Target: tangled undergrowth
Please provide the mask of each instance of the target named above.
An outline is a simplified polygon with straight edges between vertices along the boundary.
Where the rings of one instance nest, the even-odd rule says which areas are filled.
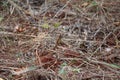
[[[24,0],[1,0],[0,3],[0,80],[119,80],[120,78],[120,7],[120,1],[118,0],[60,0],[45,0],[47,1],[41,0],[28,0],[28,2]]]

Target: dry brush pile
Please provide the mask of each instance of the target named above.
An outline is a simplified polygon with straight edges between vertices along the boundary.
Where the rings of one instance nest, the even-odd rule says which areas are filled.
[[[0,3],[0,80],[119,80],[120,78],[120,7],[120,1],[118,0],[61,0],[1,0]]]

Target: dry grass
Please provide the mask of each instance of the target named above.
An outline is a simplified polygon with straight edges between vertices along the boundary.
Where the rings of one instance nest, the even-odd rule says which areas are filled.
[[[112,1],[113,0],[60,0],[60,4],[58,1],[47,2],[47,1],[40,6],[31,5],[22,1],[21,2],[12,0],[8,0],[4,1],[2,0],[0,3],[0,17],[0,79],[4,79],[6,75],[6,80],[119,80],[120,76],[120,18],[120,12],[119,7],[120,1],[116,0]],[[5,5],[3,5],[3,1]]]

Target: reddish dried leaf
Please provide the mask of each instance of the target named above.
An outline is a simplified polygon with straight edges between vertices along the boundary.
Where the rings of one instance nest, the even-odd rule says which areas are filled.
[[[67,57],[76,57],[76,58],[80,57],[80,53],[75,52],[71,50],[65,50],[64,56]]]

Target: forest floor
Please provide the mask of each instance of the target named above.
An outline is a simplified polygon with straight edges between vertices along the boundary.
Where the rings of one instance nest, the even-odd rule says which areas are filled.
[[[0,3],[0,80],[119,80],[120,78],[120,0],[60,0],[61,2],[49,0],[44,3],[40,6],[35,4],[30,5],[26,3],[21,1],[7,0],[1,0]]]

